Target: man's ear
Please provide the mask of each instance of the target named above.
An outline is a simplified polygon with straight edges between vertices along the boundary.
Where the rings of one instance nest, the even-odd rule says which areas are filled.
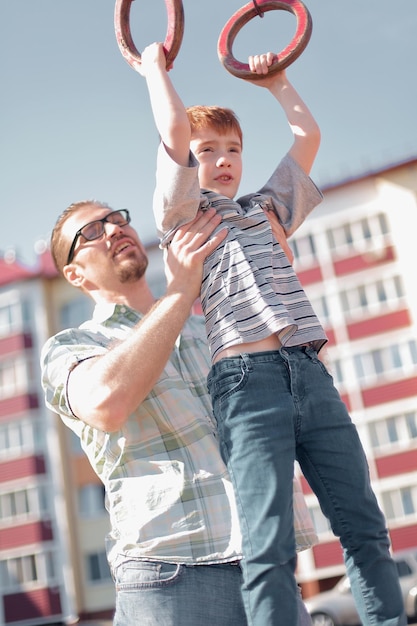
[[[69,283],[75,287],[81,287],[83,283],[84,279],[81,268],[73,262],[63,267],[63,274],[65,278]]]

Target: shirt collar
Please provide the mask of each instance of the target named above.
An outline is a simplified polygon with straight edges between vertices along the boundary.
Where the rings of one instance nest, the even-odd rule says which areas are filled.
[[[136,311],[127,305],[123,304],[110,303],[106,302],[102,302],[95,305],[92,319],[97,323],[103,323],[113,316],[124,315],[128,311],[134,313],[138,316],[138,320],[142,316]]]

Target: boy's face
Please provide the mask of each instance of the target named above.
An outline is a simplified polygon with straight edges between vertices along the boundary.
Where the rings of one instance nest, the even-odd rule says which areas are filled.
[[[242,146],[238,135],[234,132],[229,132],[225,134],[220,134],[214,129],[201,129],[193,133],[190,145],[192,151],[199,162],[199,181],[200,187],[217,193],[232,199],[236,195],[242,175]]]

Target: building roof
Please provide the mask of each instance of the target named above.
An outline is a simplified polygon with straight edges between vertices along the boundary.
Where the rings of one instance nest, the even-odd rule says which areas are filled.
[[[35,265],[29,266],[23,263],[17,258],[13,252],[7,252],[6,254],[0,253],[0,286],[4,286],[9,284],[37,278],[52,278],[58,275],[54,265],[49,250],[46,250],[37,256],[37,260]]]

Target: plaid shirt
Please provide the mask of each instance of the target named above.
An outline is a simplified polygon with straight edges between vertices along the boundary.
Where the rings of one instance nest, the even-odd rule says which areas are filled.
[[[176,346],[156,385],[119,431],[108,433],[93,428],[80,420],[72,413],[67,393],[68,374],[81,360],[104,354],[115,339],[123,339],[141,319],[141,315],[127,306],[117,305],[99,305],[95,310],[93,318],[77,329],[64,330],[49,340],[43,348],[41,357],[42,379],[47,404],[80,438],[82,447],[106,489],[106,506],[110,514],[111,528],[107,543],[110,565],[119,554],[150,560],[196,564],[219,563],[241,558],[241,542],[234,496],[227,470],[220,456],[206,380],[210,364],[203,318],[199,316],[190,317],[177,341]],[[295,524],[298,549],[308,548],[317,541],[304,499],[298,487],[295,493]]]

